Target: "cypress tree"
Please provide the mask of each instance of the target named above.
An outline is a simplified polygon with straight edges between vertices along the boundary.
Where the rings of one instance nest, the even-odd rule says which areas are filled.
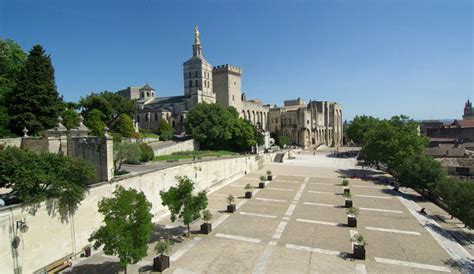
[[[10,123],[10,127],[13,132],[20,134],[23,128],[26,127],[32,135],[44,130],[56,126],[59,114],[63,107],[63,102],[56,89],[54,74],[54,69],[52,65],[50,56],[46,54],[41,45],[34,45],[30,52],[26,63],[18,77],[17,84],[13,91],[9,94],[8,99],[9,108],[8,111],[11,118]]]

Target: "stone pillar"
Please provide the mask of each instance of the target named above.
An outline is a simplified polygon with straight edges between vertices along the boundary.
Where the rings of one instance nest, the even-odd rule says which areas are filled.
[[[114,174],[113,150],[113,137],[107,134],[108,128],[104,128],[104,135],[101,137],[100,142],[100,181],[109,181],[113,178]]]
[[[48,151],[51,153],[60,153],[64,155],[68,155],[67,148],[67,128],[62,125],[62,118],[58,116],[58,124],[55,128],[47,130],[46,132],[46,136],[48,143]]]

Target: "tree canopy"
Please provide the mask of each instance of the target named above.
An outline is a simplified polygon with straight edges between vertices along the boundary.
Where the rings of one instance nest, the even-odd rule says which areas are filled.
[[[83,160],[51,153],[38,153],[13,147],[6,147],[0,151],[0,187],[12,188],[14,194],[23,202],[39,202],[51,198],[57,198],[61,208],[73,209],[76,206],[84,199],[87,185],[96,179],[96,173],[94,167],[89,163]]]
[[[158,132],[161,140],[166,141],[171,140],[173,136],[173,130],[167,121],[168,120],[162,119],[161,120],[158,128]]]
[[[210,104],[202,103],[191,108],[186,117],[185,124],[186,131],[192,135],[199,142],[202,149],[217,150],[248,151],[252,145],[256,145],[256,129],[246,121],[240,119],[236,110],[232,107],[226,107],[219,104]]]
[[[178,183],[177,187],[170,187],[168,191],[160,191],[160,194],[163,206],[167,206],[171,213],[171,221],[175,222],[177,218],[182,219],[183,223],[187,226],[188,232],[188,236],[190,236],[190,223],[200,217],[200,212],[206,208],[208,204],[207,196],[205,191],[200,191],[197,195],[193,195],[194,187],[194,182],[187,177],[177,177]]]
[[[8,108],[9,104],[6,102],[5,97],[9,93],[16,87],[18,75],[19,75],[25,64],[27,59],[27,55],[17,43],[11,40],[5,40],[0,37],[0,137],[12,135],[9,128],[10,118],[8,114]]]
[[[104,225],[90,235],[89,242],[94,242],[93,246],[96,249],[103,245],[103,250],[106,255],[118,256],[120,266],[126,270],[127,264],[134,264],[138,262],[147,255],[147,244],[151,236],[154,226],[152,222],[152,215],[150,211],[152,207],[151,203],[147,200],[145,194],[134,189],[125,189],[121,186],[117,186],[113,193],[113,197],[107,198],[103,198],[98,205],[98,210],[104,217]]]
[[[401,186],[409,187],[431,195],[437,195],[448,205],[450,214],[457,217],[467,225],[472,227],[474,223],[474,205],[472,201],[472,195],[474,195],[474,185],[470,183],[465,183],[448,177],[438,161],[425,154],[425,148],[428,143],[427,138],[419,135],[418,126],[414,121],[402,115],[386,120],[381,120],[366,116],[356,117],[347,129],[348,136],[357,143],[362,144],[362,151],[366,162],[373,165],[382,166],[397,179]]]
[[[36,134],[44,130],[56,126],[58,117],[63,107],[63,102],[56,89],[54,74],[54,69],[52,65],[50,56],[46,54],[43,48],[39,45],[34,45],[30,52],[26,62],[21,71],[18,75],[16,85],[11,92],[7,93],[8,109],[8,113],[10,117],[10,127],[15,133],[19,135],[25,126],[32,134]]]

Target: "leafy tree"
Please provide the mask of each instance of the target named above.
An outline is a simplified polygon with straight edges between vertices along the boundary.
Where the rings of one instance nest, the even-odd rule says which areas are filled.
[[[109,101],[105,98],[99,94],[92,93],[85,98],[81,98],[80,102],[79,103],[83,110],[81,114],[85,117],[87,117],[91,111],[97,110],[100,111],[103,115],[102,117],[101,115],[101,120],[104,124],[111,121],[112,119],[113,110],[111,105]]]
[[[106,125],[102,120],[106,117],[105,116],[101,111],[97,109],[92,109],[87,115],[84,120],[84,124],[91,130],[91,134],[98,136],[102,135],[104,129]]]
[[[79,114],[72,108],[67,107],[61,112],[61,116],[63,120],[62,124],[68,129],[74,128],[78,126],[79,124]]]
[[[103,250],[106,255],[118,256],[120,266],[126,270],[128,264],[134,264],[138,262],[147,255],[147,245],[154,227],[150,211],[152,207],[151,203],[147,199],[143,192],[139,192],[134,189],[125,190],[122,186],[117,186],[111,198],[103,198],[98,205],[98,210],[104,217],[104,225],[90,235],[89,242],[94,242],[93,247],[96,249],[103,245]]]
[[[284,135],[280,135],[280,137],[279,135],[276,141],[277,145],[281,147],[282,149],[285,145],[289,145],[291,142],[290,138],[288,136]]]
[[[129,100],[122,96],[116,93],[105,91],[100,93],[92,93],[84,98],[81,98],[79,104],[83,110],[82,114],[85,116],[94,109],[100,110],[105,116],[104,116],[102,121],[109,127],[111,128],[117,118],[118,119],[123,113],[131,117],[136,113],[136,109],[135,100]]]
[[[208,202],[205,191],[200,191],[197,195],[193,196],[194,186],[194,182],[187,177],[177,177],[178,183],[177,187],[170,187],[168,191],[160,191],[160,194],[163,206],[167,206],[171,213],[171,221],[174,222],[177,218],[182,219],[183,223],[187,226],[188,236],[190,236],[190,223],[200,217],[200,212],[207,208]]]
[[[116,142],[114,145],[114,168],[116,172],[120,170],[123,163],[136,164],[140,163],[142,157],[142,151],[139,143]]]
[[[8,113],[10,116],[10,128],[17,134],[21,134],[22,128],[27,127],[32,134],[36,134],[43,130],[54,127],[57,123],[57,119],[63,107],[62,99],[59,95],[56,89],[54,74],[54,69],[52,65],[50,56],[46,54],[43,48],[39,45],[35,45],[31,50],[25,65],[19,74],[17,80],[17,84],[12,92],[8,93],[7,100],[9,104]]]
[[[445,179],[446,175],[442,169],[440,163],[436,161],[431,157],[422,153],[410,156],[404,159],[402,163],[396,168],[395,173],[395,177],[402,186],[409,187],[416,189],[425,189],[434,190],[436,184],[437,184]]]
[[[0,137],[12,135],[8,127],[10,120],[8,113],[8,105],[4,97],[16,87],[18,76],[27,60],[27,55],[17,43],[12,40],[7,40],[0,38]]]
[[[251,145],[255,145],[257,141],[257,134],[255,129],[248,123],[239,118],[237,111],[232,107],[226,107],[219,104],[210,104],[202,103],[191,108],[187,115],[185,122],[186,131],[192,135],[200,144],[203,149],[216,150],[228,150],[239,151],[248,150]]]
[[[131,117],[125,113],[121,113],[123,114],[120,114],[114,127],[115,131],[116,132],[120,134],[124,137],[131,137],[135,134],[135,130],[133,126],[133,122]]]
[[[231,128],[231,133],[233,137],[232,141],[234,144],[234,148],[238,151],[247,151],[250,147],[255,145],[256,143],[255,139],[256,135],[261,135],[249,122],[242,119],[235,119],[235,120]]]
[[[158,129],[158,132],[160,136],[161,140],[166,141],[172,139],[173,135],[173,130],[169,124],[165,119],[162,119],[160,122]]]
[[[379,120],[371,116],[367,116],[364,115],[360,116],[356,116],[352,122],[348,125],[345,131],[348,138],[350,139],[357,144],[363,144],[364,140],[365,134],[376,125],[379,121]]]
[[[57,198],[60,207],[72,209],[76,206],[84,199],[87,185],[96,179],[96,173],[94,167],[89,163],[83,160],[51,153],[37,153],[30,151],[13,147],[7,147],[0,151],[0,187],[12,188],[13,192],[24,202],[39,202],[49,198]]]

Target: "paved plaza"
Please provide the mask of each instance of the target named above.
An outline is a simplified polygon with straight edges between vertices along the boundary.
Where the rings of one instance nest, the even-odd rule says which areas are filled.
[[[201,221],[196,222],[191,226],[196,232],[191,239],[183,237],[184,227],[178,223],[171,223],[167,217],[159,222],[154,240],[162,236],[175,240],[171,257],[171,266],[166,273],[362,273],[406,273],[461,272],[460,267],[454,267],[454,261],[464,263],[464,272],[472,270],[472,255],[442,230],[434,220],[417,212],[421,208],[414,202],[416,195],[412,190],[402,189],[402,193],[394,192],[391,186],[371,180],[349,179],[354,206],[359,208],[357,228],[346,227],[347,218],[341,183],[343,174],[350,175],[356,172],[374,176],[384,176],[381,172],[358,168],[355,158],[333,158],[330,154],[319,152],[313,155],[313,151],[302,151],[295,159],[266,166],[257,173],[251,173],[208,194],[209,208],[213,215],[213,232],[208,235],[197,234]],[[78,260],[68,273],[108,273],[117,269],[116,258],[98,253],[89,258]],[[364,236],[368,244],[366,248],[366,260],[352,259],[351,235],[357,232]],[[128,266],[129,273],[150,270],[154,255],[150,244],[149,255],[136,265]],[[269,168],[275,176],[262,190],[258,188],[259,179]],[[230,193],[236,197],[237,211],[232,214],[226,212],[226,198]],[[244,199],[244,186],[249,183],[256,187],[251,199]],[[427,206],[428,214],[432,208]]]

